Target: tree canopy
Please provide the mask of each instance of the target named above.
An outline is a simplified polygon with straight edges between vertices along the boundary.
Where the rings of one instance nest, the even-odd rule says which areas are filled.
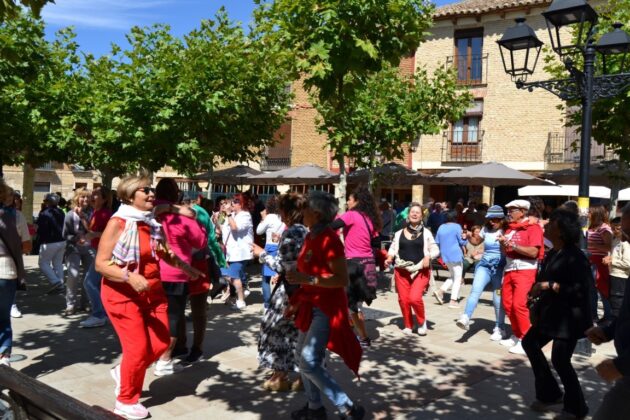
[[[39,17],[42,8],[48,3],[54,3],[54,0],[21,0],[17,1],[13,0],[0,0],[0,22],[10,19],[14,19],[19,17],[21,13],[21,6],[29,8],[32,13],[35,17]]]

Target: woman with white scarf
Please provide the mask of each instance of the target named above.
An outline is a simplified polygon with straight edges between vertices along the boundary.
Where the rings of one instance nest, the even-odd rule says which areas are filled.
[[[422,206],[418,203],[412,203],[409,208],[409,213],[406,227],[396,232],[388,252],[388,257],[385,263],[388,267],[395,259],[394,272],[394,277],[404,324],[403,334],[411,334],[413,329],[412,307],[415,313],[418,326],[418,334],[424,336],[427,332],[427,326],[423,296],[431,276],[431,260],[439,257],[439,249],[430,230],[424,227],[422,220]]]
[[[120,364],[111,369],[111,374],[116,382],[115,392],[117,397],[114,412],[126,418],[141,419],[149,416],[148,410],[139,402],[146,370],[169,347],[170,339],[167,311],[167,300],[160,278],[159,259],[187,272],[191,278],[198,278],[199,272],[167,250],[161,227],[152,216],[155,195],[148,178],[132,176],[122,180],[118,186],[118,197],[124,203],[112,217],[101,237],[96,258],[96,270],[104,276],[101,292],[104,307],[121,343],[123,356]]]

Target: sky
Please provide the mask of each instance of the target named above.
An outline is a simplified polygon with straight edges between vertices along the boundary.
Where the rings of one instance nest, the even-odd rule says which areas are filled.
[[[82,51],[98,56],[109,53],[112,42],[125,48],[126,44],[125,35],[132,26],[147,26],[157,22],[171,25],[173,35],[181,36],[189,32],[199,24],[200,20],[212,18],[221,6],[225,6],[230,19],[246,24],[251,21],[251,15],[255,5],[253,0],[56,0],[55,4],[46,5],[42,13],[46,26],[47,37],[53,40],[55,31],[68,26],[73,26],[77,35],[77,41]],[[435,4],[440,5],[456,2],[455,0],[437,0]]]

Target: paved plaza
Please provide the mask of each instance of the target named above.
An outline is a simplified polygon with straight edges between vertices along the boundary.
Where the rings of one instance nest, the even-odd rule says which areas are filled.
[[[526,407],[534,399],[533,376],[525,357],[510,355],[505,348],[489,340],[493,316],[489,291],[483,295],[469,332],[464,332],[453,323],[461,311],[437,305],[433,299],[426,297],[429,333],[426,337],[403,336],[396,294],[383,285],[378,298],[366,312],[373,346],[364,353],[359,382],[335,355],[330,360],[333,372],[353,399],[367,408],[370,418],[483,419],[550,419],[555,413],[534,414]],[[246,310],[239,313],[220,303],[210,305],[204,353],[204,360],[173,376],[157,378],[148,370],[141,402],[148,407],[154,419],[201,419],[283,419],[304,404],[304,395],[292,393],[270,393],[260,388],[266,373],[257,368],[257,336],[261,311],[260,276],[254,275],[250,283],[252,291]],[[114,384],[108,371],[118,360],[120,353],[118,341],[110,325],[96,329],[80,329],[79,323],[85,315],[64,317],[59,314],[64,307],[64,296],[44,294],[49,287],[37,268],[37,256],[25,257],[29,280],[29,291],[18,295],[18,304],[25,316],[13,322],[15,338],[14,356],[24,355],[24,360],[13,362],[13,367],[86,403],[112,409],[114,402]],[[599,348],[591,358],[574,357],[591,412],[596,409],[609,386],[598,378],[593,367],[602,358],[614,355],[612,343]],[[467,296],[470,285],[464,288],[463,296]]]

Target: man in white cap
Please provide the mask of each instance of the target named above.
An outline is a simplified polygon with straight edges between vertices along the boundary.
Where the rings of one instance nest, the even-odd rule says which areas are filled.
[[[527,215],[530,205],[528,200],[514,200],[506,205],[508,212],[509,226],[504,235],[498,239],[506,256],[506,263],[502,288],[502,303],[511,323],[513,334],[510,338],[501,341],[502,345],[510,347],[509,352],[515,354],[525,355],[521,342],[531,325],[527,303],[527,296],[535,280],[538,264],[544,253],[543,238],[543,232],[539,224],[531,224]]]

